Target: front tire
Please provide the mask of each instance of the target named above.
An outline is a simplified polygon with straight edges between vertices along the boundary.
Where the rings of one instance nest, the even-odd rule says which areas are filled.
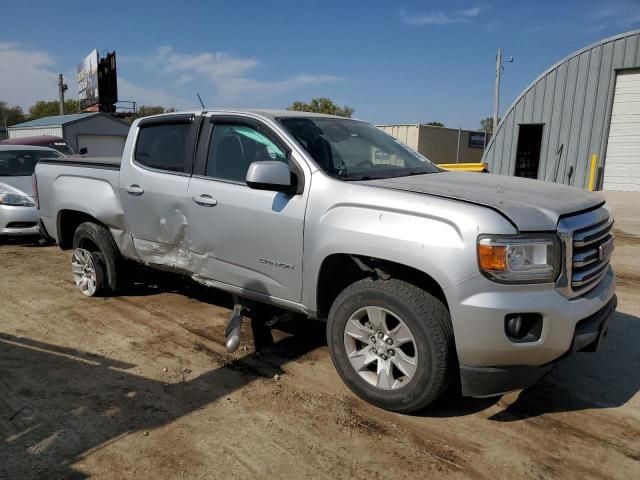
[[[349,286],[336,298],[330,311],[327,326],[327,338],[332,360],[341,378],[354,393],[368,402],[385,409],[405,413],[413,412],[422,409],[439,397],[454,377],[455,349],[449,312],[442,301],[419,287],[397,279],[383,280],[364,279]]]

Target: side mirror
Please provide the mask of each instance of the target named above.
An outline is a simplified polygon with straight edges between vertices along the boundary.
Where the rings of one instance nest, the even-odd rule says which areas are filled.
[[[297,187],[292,180],[292,176],[288,165],[280,161],[260,161],[251,163],[246,176],[246,183],[251,189],[264,190],[293,193]]]
[[[81,155],[84,155],[88,153],[88,151],[86,147],[82,147],[79,151],[80,156]]]

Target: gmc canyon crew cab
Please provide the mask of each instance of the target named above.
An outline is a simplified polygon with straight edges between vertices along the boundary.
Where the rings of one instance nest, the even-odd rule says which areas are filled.
[[[71,269],[79,290],[87,296],[117,291],[127,279],[123,265],[133,262],[186,275],[197,282],[229,292],[236,300],[225,334],[229,351],[238,348],[241,317],[252,308],[296,312],[327,321],[327,341],[333,362],[344,382],[360,397],[383,408],[403,412],[419,410],[437,398],[450,383],[459,383],[464,396],[488,396],[526,387],[548,372],[557,360],[574,351],[595,351],[616,308],[615,279],[610,263],[613,219],[601,196],[575,188],[521,178],[444,171],[392,137],[365,122],[326,115],[285,111],[219,110],[164,114],[134,121],[121,160],[42,160],[34,173],[42,230],[64,249],[73,249]]]

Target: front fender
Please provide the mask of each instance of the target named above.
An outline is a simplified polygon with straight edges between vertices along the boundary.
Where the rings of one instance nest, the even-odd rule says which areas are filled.
[[[323,261],[330,255],[340,253],[366,256],[390,261],[419,270],[433,278],[443,290],[478,273],[476,250],[477,237],[481,233],[516,233],[514,227],[503,217],[490,209],[481,206],[409,192],[401,192],[323,178],[318,181],[314,178],[305,225],[303,303],[313,310],[317,309],[317,281]]]

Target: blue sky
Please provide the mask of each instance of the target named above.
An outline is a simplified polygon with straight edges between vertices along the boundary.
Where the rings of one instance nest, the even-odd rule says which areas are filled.
[[[542,71],[569,53],[600,39],[640,27],[640,1],[631,1],[459,1],[265,1],[124,1],[90,2],[24,0],[3,5],[0,35],[0,99],[26,108],[38,98],[56,99],[56,73],[65,73],[71,97],[76,96],[75,71],[78,63],[90,50],[117,50],[120,98],[144,104],[159,104],[181,108],[197,108],[196,90],[208,106],[282,108],[297,99],[326,96],[355,108],[355,116],[376,123],[412,123],[440,121],[451,127],[477,128],[480,119],[492,114],[495,52],[498,46],[515,61],[505,66],[501,104],[503,109]],[[109,11],[98,10],[97,5],[108,7]]]

